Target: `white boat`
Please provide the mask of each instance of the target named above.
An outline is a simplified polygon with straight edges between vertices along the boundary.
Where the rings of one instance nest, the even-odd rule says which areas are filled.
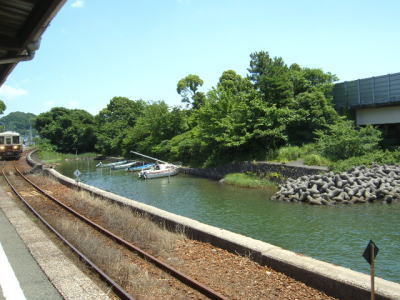
[[[104,164],[100,161],[97,165],[96,163],[96,167],[110,167],[110,168],[114,166],[120,165],[128,163],[128,160],[123,160],[125,161],[121,161],[110,163]]]
[[[151,159],[156,161],[156,164],[154,166],[147,170],[143,170],[138,173],[139,178],[147,179],[172,176],[178,174],[180,166],[175,165],[155,158],[140,153],[133,151],[129,151],[132,153],[146,158]]]
[[[179,169],[180,168],[176,166],[171,164],[165,163],[160,163],[162,164],[157,164],[150,169],[148,170],[143,170],[138,173],[139,178],[148,179],[172,176],[178,174]]]
[[[115,165],[111,167],[113,170],[122,169],[126,169],[132,166],[137,164],[137,162],[135,161],[131,162],[127,162],[129,163]]]

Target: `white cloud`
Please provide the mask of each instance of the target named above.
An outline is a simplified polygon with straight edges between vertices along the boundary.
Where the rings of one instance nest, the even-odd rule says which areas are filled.
[[[73,2],[71,6],[74,8],[79,8],[84,6],[84,0],[77,0]]]
[[[9,99],[14,98],[20,96],[26,95],[28,93],[26,90],[12,87],[7,85],[2,85],[4,86],[0,87],[0,97],[8,98]]]

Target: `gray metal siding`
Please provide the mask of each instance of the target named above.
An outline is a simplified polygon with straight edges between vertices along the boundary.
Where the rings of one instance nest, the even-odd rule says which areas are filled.
[[[362,79],[346,82],[336,84],[333,90],[334,102],[337,108],[349,108],[359,106],[378,106],[395,102],[400,102],[400,73],[386,75]]]

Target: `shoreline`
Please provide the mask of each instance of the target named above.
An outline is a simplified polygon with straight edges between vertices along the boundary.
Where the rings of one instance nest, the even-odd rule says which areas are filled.
[[[216,246],[234,253],[251,257],[254,261],[271,267],[311,286],[338,298],[364,299],[369,296],[369,276],[365,274],[295,253],[276,246],[219,228],[198,222],[194,220],[164,211],[154,207],[81,183],[77,183],[72,179],[62,175],[52,169],[44,168],[44,172],[69,186],[85,190],[98,196],[123,205],[129,205],[134,210],[147,215],[153,219],[163,223],[172,230],[183,230],[192,238],[201,241],[210,243]],[[400,284],[376,277],[377,299],[391,299],[400,297]]]

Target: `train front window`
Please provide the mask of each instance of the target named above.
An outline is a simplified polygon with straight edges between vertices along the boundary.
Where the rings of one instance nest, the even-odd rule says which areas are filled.
[[[4,136],[0,136],[0,144],[4,144]]]
[[[12,137],[13,143],[14,144],[19,144],[19,136],[14,136]]]
[[[11,145],[11,137],[6,137],[6,145]]]

